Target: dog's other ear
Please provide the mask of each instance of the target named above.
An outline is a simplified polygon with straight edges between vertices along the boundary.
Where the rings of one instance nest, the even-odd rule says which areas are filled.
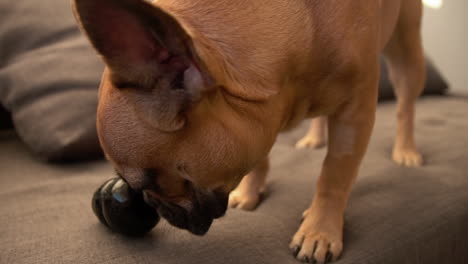
[[[117,88],[121,88],[136,102],[135,107],[140,107],[139,112],[144,113],[149,122],[159,128],[166,131],[173,131],[180,128],[183,124],[183,113],[188,105],[199,98],[203,91],[211,87],[213,82],[204,64],[199,58],[196,53],[190,36],[180,23],[170,14],[144,0],[73,0],[73,6],[75,15],[83,30],[108,67],[108,75],[112,85]]]

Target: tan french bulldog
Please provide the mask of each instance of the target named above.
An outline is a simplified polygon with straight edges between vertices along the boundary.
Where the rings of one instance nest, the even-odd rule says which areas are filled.
[[[422,7],[420,0],[193,0],[161,0],[151,3],[141,0],[74,0],[74,10],[82,28],[106,64],[100,88],[97,127],[103,149],[116,170],[132,187],[143,191],[146,199],[172,224],[196,234],[205,234],[214,218],[223,216],[229,201],[229,207],[251,210],[258,204],[268,169],[268,154],[279,133],[295,127],[305,118],[314,117],[310,131],[297,147],[317,147],[325,144],[327,127],[328,150],[310,207],[304,212],[303,221],[289,246],[298,260],[322,262],[338,259],[342,250],[343,216],[349,195],[371,135],[376,109],[379,74],[379,54],[385,55],[398,99],[397,112],[398,127],[392,158],[399,164],[407,166],[421,166],[422,158],[415,146],[413,134],[414,105],[425,81],[425,67],[420,32]]]

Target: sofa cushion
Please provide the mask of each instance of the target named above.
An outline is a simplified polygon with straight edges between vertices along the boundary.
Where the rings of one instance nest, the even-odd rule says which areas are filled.
[[[0,60],[0,102],[11,113],[15,128],[20,136],[35,153],[45,160],[55,161],[72,160],[95,157],[101,154],[95,130],[95,114],[97,102],[97,89],[103,66],[86,40],[79,31],[72,14],[69,1],[45,0],[41,1],[0,1],[0,39],[1,43]]]

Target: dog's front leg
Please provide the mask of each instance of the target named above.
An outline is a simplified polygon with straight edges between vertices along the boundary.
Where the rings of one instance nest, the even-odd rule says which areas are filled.
[[[267,156],[248,174],[244,177],[236,188],[236,189],[231,192],[229,196],[229,208],[237,208],[245,210],[253,210],[257,206],[260,201],[260,194],[264,191],[265,187],[265,181],[269,166],[269,160]]]
[[[303,222],[293,237],[290,247],[298,259],[305,262],[322,263],[337,259],[343,248],[342,240],[343,236],[344,212],[352,185],[357,175],[360,163],[367,148],[374,121],[376,102],[376,86],[366,90],[366,98],[357,98],[343,106],[334,114],[329,117],[328,122],[329,149],[323,164],[322,171],[317,183],[317,188],[311,206],[303,213]]]

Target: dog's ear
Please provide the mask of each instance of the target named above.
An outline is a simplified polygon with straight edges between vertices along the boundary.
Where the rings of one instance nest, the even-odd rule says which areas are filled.
[[[82,28],[95,48],[102,57],[109,69],[110,80],[115,87],[125,89],[138,101],[138,105],[145,109],[159,128],[166,130],[175,130],[182,125],[180,114],[188,103],[197,99],[205,88],[213,84],[204,63],[197,56],[190,36],[180,23],[171,15],[160,8],[142,0],[74,0],[73,5],[75,15]]]

